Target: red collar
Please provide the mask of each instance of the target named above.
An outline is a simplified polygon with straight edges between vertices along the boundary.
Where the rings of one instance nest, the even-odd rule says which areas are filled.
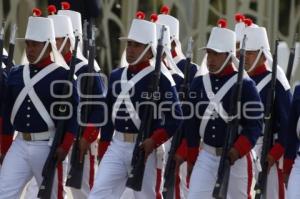
[[[43,68],[53,63],[53,61],[52,61],[50,56],[47,57],[36,64],[33,65],[38,68]]]
[[[176,51],[177,50],[173,50],[171,51],[172,57],[172,58],[176,57],[178,55]]]
[[[72,57],[72,55],[71,51],[68,51],[64,56],[64,58],[66,62],[70,62]]]
[[[266,72],[267,70],[267,66],[265,64],[255,67],[253,71],[249,73],[249,76],[257,76],[262,74]]]
[[[142,62],[135,65],[130,65],[128,66],[128,70],[133,73],[137,73],[139,72],[150,65],[150,62],[148,61],[144,61],[146,62]]]
[[[224,67],[224,68],[220,73],[216,74],[211,74],[217,77],[221,77],[226,76],[231,74],[235,71],[233,66],[234,65],[230,64]]]

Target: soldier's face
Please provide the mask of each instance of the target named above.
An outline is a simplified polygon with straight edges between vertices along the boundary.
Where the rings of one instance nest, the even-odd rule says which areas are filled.
[[[246,51],[245,56],[245,69],[246,71],[250,69],[255,61],[259,53],[259,51]],[[263,65],[265,61],[265,58],[263,54],[262,54],[259,59],[255,67],[258,66]]]
[[[147,45],[132,41],[127,41],[126,54],[126,59],[128,63],[132,63],[137,60],[142,53],[146,47]],[[139,63],[147,61],[152,58],[152,54],[150,50],[150,48],[144,56],[143,56],[139,62]]]
[[[46,42],[39,42],[30,40],[26,40],[25,42],[26,46],[26,55],[29,62],[30,63],[34,63],[36,61],[40,54],[42,50],[43,49]],[[44,54],[40,60],[42,60],[46,58],[50,55],[51,50],[50,45],[49,45],[47,50],[46,50]]]
[[[207,49],[207,65],[208,69],[210,72],[214,72],[218,71],[225,61],[228,55],[228,53],[219,53],[210,49]]]
[[[61,52],[62,55],[64,55],[70,51],[71,43],[70,45],[70,40],[68,39],[64,47]],[[58,50],[60,49],[62,45],[65,38],[56,38],[56,45]]]

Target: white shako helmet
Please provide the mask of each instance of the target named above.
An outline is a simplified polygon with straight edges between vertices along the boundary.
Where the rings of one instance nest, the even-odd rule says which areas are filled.
[[[150,48],[155,58],[156,52],[157,43],[156,30],[156,25],[153,23],[146,20],[144,20],[145,16],[144,12],[139,11],[136,15],[137,18],[133,19],[130,28],[128,35],[125,37],[121,37],[118,39],[123,40],[129,40],[144,44],[148,46],[145,49],[137,59],[132,63],[128,63],[130,65],[134,65],[138,63],[148,50]],[[127,65],[127,62],[124,58],[126,58],[126,53],[127,52],[123,53],[123,61],[122,61],[121,65]]]
[[[159,14],[156,23],[168,26],[170,30],[170,35],[171,43],[174,42],[175,42],[176,46],[175,50],[177,54],[178,58],[178,60],[185,59],[185,57],[183,53],[181,48],[181,44],[179,38],[179,20],[176,18],[170,15],[169,14],[170,10],[168,6],[165,5],[161,8],[160,13],[162,14]]]
[[[262,53],[265,56],[269,64],[273,62],[272,57],[272,55],[270,51],[270,46],[268,40],[266,29],[264,27],[260,27],[248,26],[244,29],[243,34],[244,36],[245,34],[247,38],[245,48],[246,51],[259,51],[257,57],[250,68],[246,71],[248,72],[252,72],[255,67]]]
[[[228,56],[218,71],[213,72],[213,74],[217,74],[221,72],[228,63],[228,62],[231,58],[233,62],[236,66],[238,64],[238,60],[235,56],[236,52],[236,37],[235,32],[227,28],[227,21],[224,19],[220,19],[218,22],[218,26],[213,28],[210,35],[207,45],[201,49],[210,49],[219,53],[228,53]]]
[[[54,27],[52,19],[41,17],[42,12],[39,9],[35,8],[33,10],[33,16],[29,17],[25,35],[25,40],[30,40],[40,42],[46,42],[44,47],[40,53],[39,57],[31,64],[35,64],[39,62],[43,56],[48,46],[51,45],[52,50],[51,55],[53,60],[51,60],[59,65],[67,68],[68,67],[63,58],[57,50],[56,45],[54,29]]]
[[[82,33],[83,35],[82,29],[81,14],[78,12],[71,10],[70,9],[70,4],[67,2],[63,2],[61,3],[62,9],[60,10],[58,10],[57,14],[60,15],[68,15],[66,16],[70,17],[72,23],[74,34],[75,36],[79,36],[81,41],[82,39]]]
[[[52,19],[53,20],[55,36],[57,38],[65,38],[59,50],[60,54],[64,47],[68,39],[69,39],[71,44],[71,48],[73,49],[75,44],[75,36],[74,36],[72,23],[70,17],[66,15],[56,15],[56,7],[53,5],[49,5],[48,8],[48,18]]]

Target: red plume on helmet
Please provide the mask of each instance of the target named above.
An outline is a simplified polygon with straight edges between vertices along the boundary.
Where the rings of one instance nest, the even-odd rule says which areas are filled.
[[[56,5],[49,5],[47,9],[48,11],[49,16],[50,15],[54,15],[57,11],[57,10],[55,6]]]
[[[244,21],[245,17],[242,13],[236,13],[235,16],[235,20],[237,23],[242,22]]]
[[[138,11],[136,14],[136,18],[139,19],[145,19],[145,13],[141,11]]]
[[[227,27],[227,23],[226,19],[219,19],[217,23],[220,28],[226,28]]]
[[[42,15],[42,11],[38,8],[33,8],[32,13],[33,11],[33,16],[40,17]]]
[[[170,8],[166,5],[162,6],[162,7],[160,11],[161,14],[167,14],[165,15],[169,14]]]
[[[61,6],[62,10],[69,10],[70,8],[71,7],[69,2],[61,2]]]
[[[155,13],[153,13],[150,17],[150,21],[155,23],[157,21],[158,17],[159,16]]]
[[[244,18],[244,22],[247,27],[251,26],[253,23],[253,22],[250,18],[246,18],[245,20]]]

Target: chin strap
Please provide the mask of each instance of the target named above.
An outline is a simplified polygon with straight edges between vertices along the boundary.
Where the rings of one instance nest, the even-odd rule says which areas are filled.
[[[68,37],[66,36],[63,41],[63,42],[60,47],[58,51],[60,54],[64,48],[66,43],[68,39]]]
[[[221,72],[227,64],[230,59],[232,56],[232,55],[230,52],[223,64],[217,71],[214,72],[208,71],[213,74],[217,74]],[[209,71],[209,68],[208,69]]]
[[[251,67],[247,70],[246,70],[248,73],[253,71],[253,70],[256,66],[259,60],[259,58],[260,58],[263,51],[264,50],[260,49],[258,54],[256,58]]]
[[[127,63],[130,65],[136,65],[143,57],[151,46],[151,44],[148,44],[147,46],[137,59],[133,62],[131,63]]]
[[[47,49],[48,46],[50,42],[49,39],[45,44],[39,56],[38,57],[32,64],[36,64],[40,61],[44,54]]]

